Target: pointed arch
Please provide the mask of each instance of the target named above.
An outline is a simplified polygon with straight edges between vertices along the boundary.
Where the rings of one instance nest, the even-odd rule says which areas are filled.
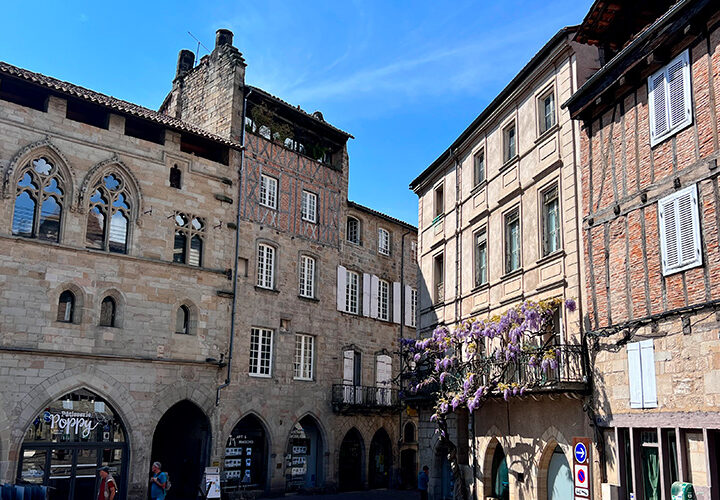
[[[573,463],[571,450],[571,446],[562,433],[554,426],[550,426],[541,437],[541,442],[545,443],[545,447],[540,454],[537,464],[537,498],[540,500],[547,500],[548,496],[548,473],[550,465],[557,448],[561,450],[568,464]]]
[[[98,163],[91,168],[83,180],[79,193],[78,206],[82,212],[88,211],[89,199],[93,194],[95,186],[99,184],[103,178],[114,171],[121,175],[133,198],[133,203],[130,210],[132,220],[138,225],[140,225],[140,219],[139,215],[143,213],[144,209],[142,193],[138,179],[128,167],[116,155]]]
[[[337,465],[338,477],[338,487],[340,491],[347,491],[361,489],[365,483],[366,465],[365,467],[366,455],[366,451],[365,442],[361,433],[354,425],[344,435],[338,447],[338,461]]]
[[[20,149],[14,156],[7,166],[4,172],[2,182],[2,194],[4,198],[9,198],[16,192],[12,187],[16,185],[19,180],[21,171],[26,164],[36,157],[46,157],[56,166],[63,176],[65,181],[64,186],[68,207],[75,207],[75,179],[74,172],[69,162],[66,157],[59,148],[46,137],[46,138],[27,145]]]

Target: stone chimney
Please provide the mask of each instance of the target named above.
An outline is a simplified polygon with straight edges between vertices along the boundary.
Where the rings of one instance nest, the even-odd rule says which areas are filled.
[[[182,49],[179,53],[177,64],[176,74],[176,78],[181,76],[189,71],[193,68],[195,60],[195,54],[191,51],[186,49]]]
[[[216,34],[215,49],[223,45],[233,45],[233,32],[227,29],[217,29]]]

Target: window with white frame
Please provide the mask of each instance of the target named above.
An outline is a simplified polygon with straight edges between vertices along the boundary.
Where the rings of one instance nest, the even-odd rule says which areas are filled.
[[[390,255],[390,233],[386,230],[382,228],[378,228],[378,253],[385,255]]]
[[[510,273],[520,268],[521,264],[520,253],[521,246],[520,239],[520,228],[519,209],[515,208],[504,215],[505,237],[505,274]]]
[[[434,192],[434,218],[436,219],[444,214],[444,187],[442,183],[435,187]]]
[[[252,376],[267,377],[271,377],[272,360],[273,331],[269,329],[257,328],[251,328],[251,340],[249,362],[249,374]]]
[[[303,334],[295,334],[295,341],[294,374],[294,378],[300,380],[313,380],[314,360],[314,336]]]
[[[539,130],[539,133],[542,134],[553,127],[556,122],[555,111],[554,90],[550,89],[538,99]]]
[[[304,190],[302,191],[301,210],[301,219],[313,223],[317,223],[317,195],[308,191]]]
[[[688,126],[692,123],[692,102],[689,51],[685,50],[664,67],[648,78],[648,93],[651,146],[654,146],[675,133]]]
[[[377,315],[378,319],[388,321],[389,319],[389,282],[382,280],[378,280],[378,288],[377,292],[378,300],[378,304]]]
[[[309,256],[303,255],[300,257],[299,268],[299,294],[304,297],[313,298],[314,296],[315,264],[315,259]]]
[[[628,367],[628,380],[630,388],[630,408],[656,408],[658,405],[656,385],[656,377],[654,361],[654,348],[652,339],[637,342],[627,343]]]
[[[277,209],[277,192],[278,182],[275,178],[262,174],[261,173],[260,184],[260,204],[273,209]]]
[[[663,274],[667,275],[702,265],[701,238],[700,234],[697,185],[693,184],[658,201],[659,225],[660,242]]]
[[[358,306],[359,284],[359,277],[358,273],[348,270],[346,273],[346,295],[345,312],[353,314],[358,314],[359,310]]]
[[[478,287],[487,283],[487,233],[485,227],[474,234],[474,262],[475,286]]]
[[[353,217],[348,217],[347,219],[346,234],[346,240],[357,245],[361,245],[361,240],[360,221]]]
[[[558,187],[555,183],[554,185],[541,192],[542,206],[542,255],[546,256],[560,249],[560,215],[559,206]]]
[[[410,327],[416,327],[417,306],[418,302],[418,293],[417,289],[413,288],[410,291]]]
[[[418,254],[417,253],[418,250],[417,241],[412,240],[410,244],[410,253],[411,261],[415,263],[417,263]]]
[[[482,149],[473,155],[473,186],[477,186],[485,181],[485,158],[484,149]]]
[[[269,289],[273,289],[274,283],[275,247],[264,244],[258,244],[257,261],[257,286]]]

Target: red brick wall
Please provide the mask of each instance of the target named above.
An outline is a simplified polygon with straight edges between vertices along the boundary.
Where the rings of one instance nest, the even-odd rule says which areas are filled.
[[[651,148],[649,130],[647,76],[658,68],[646,68],[636,89],[616,97],[613,106],[583,124],[581,139],[581,160],[584,218],[585,258],[587,270],[588,311],[591,330],[714,299],[720,299],[719,193],[717,176],[720,169],[711,170],[707,163],[718,155],[718,134],[717,117],[720,112],[720,29],[716,29],[707,36],[701,34],[689,44],[673,48],[673,56],[686,48],[690,49],[693,107],[693,124]],[[675,191],[674,181],[678,177],[682,187],[697,184],[701,208],[700,219],[703,248],[703,266],[664,277],[661,269],[657,200]]]

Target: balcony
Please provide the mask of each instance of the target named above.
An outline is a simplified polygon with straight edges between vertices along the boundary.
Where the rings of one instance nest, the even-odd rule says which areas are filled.
[[[508,384],[516,383],[520,386],[527,386],[526,393],[536,394],[541,393],[585,393],[589,389],[587,364],[582,345],[556,345],[549,348],[556,352],[557,366],[543,370],[541,365],[543,356],[548,349],[527,349],[520,354],[518,361],[509,364],[501,363],[493,357],[488,357],[478,362],[475,371],[483,374],[483,384],[487,384],[489,380],[496,380],[500,377],[500,382]],[[407,393],[402,399],[408,404],[419,406],[426,406],[434,403],[433,395],[438,389],[437,383],[433,383],[416,393]],[[406,372],[401,376],[409,386],[426,376],[428,367],[421,367],[420,373]],[[528,366],[532,356],[536,357],[537,362],[535,366]],[[505,374],[500,373],[505,368]]]
[[[395,389],[380,387],[357,386],[344,384],[334,384],[332,387],[332,402],[333,410],[337,413],[345,414],[370,413],[391,413],[399,410],[400,406],[398,396],[398,391]]]

